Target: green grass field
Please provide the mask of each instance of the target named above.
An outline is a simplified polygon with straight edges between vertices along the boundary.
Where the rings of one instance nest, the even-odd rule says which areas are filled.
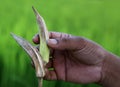
[[[33,6],[36,7],[41,14],[44,18],[48,27],[49,31],[55,31],[69,33],[78,36],[83,36],[90,39],[95,41],[100,44],[106,49],[118,55],[119,57],[120,49],[120,42],[119,38],[120,30],[120,9],[119,0],[9,0],[1,0],[0,3],[0,87],[37,87],[37,80],[35,76],[35,73],[33,68],[31,68],[31,64],[28,56],[16,43],[10,35],[10,31],[25,38],[31,42],[32,43],[32,36],[38,32],[35,17],[31,7]],[[83,85],[70,83],[66,83],[61,81],[44,81],[44,87],[95,87],[99,87],[98,85],[92,84]]]

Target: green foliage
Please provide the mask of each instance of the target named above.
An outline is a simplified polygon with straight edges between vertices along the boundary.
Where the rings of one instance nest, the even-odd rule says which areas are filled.
[[[35,76],[34,69],[31,68],[30,60],[23,50],[17,45],[10,35],[10,31],[25,38],[30,41],[32,38],[32,36],[38,32],[37,29],[36,21],[32,9],[31,10],[32,5],[34,5],[45,19],[49,31],[53,31],[64,32],[79,36],[83,36],[90,39],[95,41],[100,44],[105,48],[110,51],[118,55],[119,55],[120,51],[120,45],[119,34],[120,28],[119,24],[120,18],[120,4],[119,6],[120,1],[116,0],[56,0],[9,0],[11,1],[5,0],[1,0],[0,3],[0,37],[0,69],[0,87],[37,87],[37,80]],[[44,81],[44,87],[95,87],[99,87],[94,84],[90,84],[84,85],[68,83],[63,82],[59,81]]]

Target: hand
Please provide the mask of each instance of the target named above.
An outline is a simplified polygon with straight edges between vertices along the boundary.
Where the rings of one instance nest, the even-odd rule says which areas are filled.
[[[54,70],[47,70],[46,73],[45,79],[50,80],[62,80],[70,82],[79,83],[93,83],[98,82],[100,81],[102,77],[101,72],[102,74],[102,65],[104,64],[104,60],[107,52],[100,46],[97,44],[93,42],[82,37],[78,37],[67,34],[60,33],[56,32],[50,32],[49,36],[50,38],[47,42],[50,49],[51,49],[51,54],[49,55],[53,58],[50,58],[50,62],[45,66],[48,68],[54,68]],[[40,40],[38,35],[37,35],[33,38],[33,42],[38,44]]]

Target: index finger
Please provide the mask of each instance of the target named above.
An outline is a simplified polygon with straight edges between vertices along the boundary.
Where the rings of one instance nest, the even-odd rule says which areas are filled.
[[[57,38],[62,38],[72,36],[69,34],[57,32],[49,32],[49,35],[50,39]],[[39,44],[40,42],[39,34],[37,34],[33,37],[33,41],[35,44]]]
[[[51,39],[54,38],[60,38],[72,36],[69,34],[57,32],[51,32],[50,31],[49,36]]]

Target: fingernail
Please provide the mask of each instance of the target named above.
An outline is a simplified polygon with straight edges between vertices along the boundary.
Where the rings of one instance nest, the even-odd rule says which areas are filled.
[[[39,43],[39,39],[38,35],[34,35],[32,40],[33,40],[34,43],[38,44]]]
[[[48,42],[50,44],[56,45],[58,43],[56,39],[49,39]]]

